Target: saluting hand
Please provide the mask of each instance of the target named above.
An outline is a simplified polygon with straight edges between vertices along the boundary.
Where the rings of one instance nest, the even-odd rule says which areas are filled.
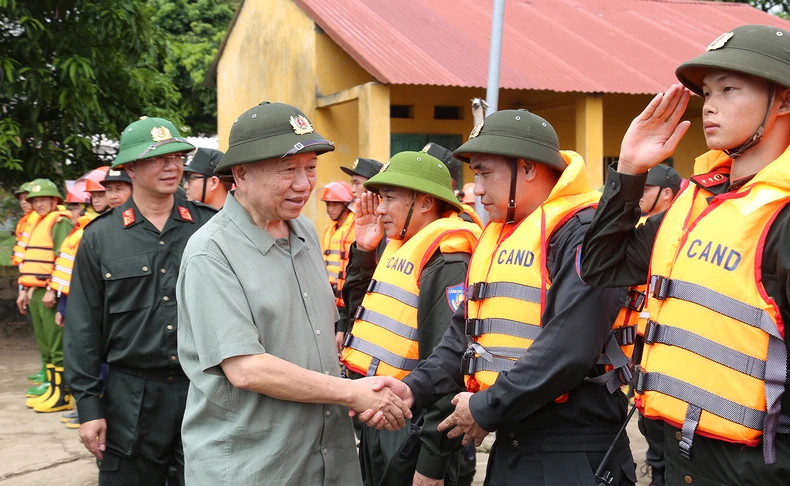
[[[690,96],[690,91],[681,84],[674,84],[666,92],[657,94],[640,115],[633,120],[622,140],[618,169],[621,173],[634,175],[646,173],[650,169],[672,155],[680,141],[690,126],[690,121],[680,121],[686,109]]]
[[[475,446],[479,446],[482,442],[489,432],[483,429],[477,424],[472,415],[469,405],[469,401],[473,393],[467,392],[463,392],[456,395],[452,400],[452,404],[456,405],[455,411],[436,427],[441,432],[450,429],[447,435],[448,438],[452,439],[463,435],[462,445],[466,446],[474,442]]]
[[[381,221],[381,216],[375,213],[379,203],[379,199],[377,195],[371,192],[364,192],[360,197],[359,203],[357,206],[357,214],[355,224],[356,245],[360,249],[367,251],[374,251],[383,237],[384,233],[383,223]]]

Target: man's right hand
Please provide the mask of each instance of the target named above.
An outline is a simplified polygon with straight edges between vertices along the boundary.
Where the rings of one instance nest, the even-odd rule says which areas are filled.
[[[81,441],[88,451],[100,460],[103,459],[103,455],[106,445],[106,428],[107,430],[106,420],[102,418],[86,422],[81,424],[79,430],[79,436]]]
[[[356,413],[365,412],[370,414],[368,421],[372,418],[375,424],[388,430],[397,430],[405,426],[405,420],[411,418],[410,404],[408,404],[389,388],[383,386],[375,386],[374,383],[382,377],[367,377],[348,381],[349,386],[353,387],[352,392],[353,400],[349,408]]]
[[[414,402],[413,394],[410,388],[403,382],[392,377],[386,376],[378,376],[373,382],[373,391],[378,391],[387,388],[397,395],[409,409],[413,406]],[[358,420],[372,428],[380,429],[386,426],[385,420],[381,414],[377,414],[375,410],[369,409],[358,414],[354,413],[350,413],[351,416],[358,415]]]
[[[28,301],[27,294],[26,290],[20,290],[18,296],[16,300],[16,304],[21,315],[26,315],[27,313]]]
[[[364,192],[360,197],[359,203],[357,206],[357,213],[355,223],[355,228],[356,244],[359,249],[366,251],[374,251],[383,237],[384,233],[383,223],[381,221],[381,217],[376,214],[376,210],[378,206],[379,202],[378,196],[371,192]]]

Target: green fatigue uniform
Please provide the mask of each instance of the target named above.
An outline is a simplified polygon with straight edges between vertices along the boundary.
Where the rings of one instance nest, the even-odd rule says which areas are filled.
[[[183,455],[180,432],[188,385],[177,355],[177,309],[175,288],[182,253],[190,236],[217,212],[212,208],[175,197],[171,215],[161,231],[144,218],[131,196],[125,204],[99,216],[86,227],[76,258],[66,320],[64,341],[67,380],[77,401],[80,423],[105,418],[107,423],[106,448],[103,460],[98,461],[100,485],[165,485],[169,464],[175,464],[183,479]],[[192,146],[182,141],[173,125],[168,120],[149,118],[133,123],[122,133],[119,156],[112,168],[139,159],[189,150]],[[109,376],[103,396],[99,369],[102,363],[109,364]]]
[[[333,328],[337,312],[331,288],[327,285],[325,266],[316,229],[304,216],[288,221],[290,237],[277,239],[254,223],[249,213],[230,192],[219,215],[194,235],[184,253],[177,288],[179,307],[179,355],[191,383],[182,432],[185,454],[187,485],[358,485],[361,481],[350,419],[344,407],[282,400],[234,387],[222,371],[221,363],[230,357],[268,353],[300,367],[333,376],[339,373]],[[306,152],[325,153],[335,147],[315,133],[305,115],[292,106],[278,103],[263,103],[242,114],[231,129],[229,149],[217,168],[217,174],[227,174],[232,166]]]
[[[645,224],[633,230],[639,215],[639,201],[654,169],[647,174],[633,175],[622,174],[610,167],[600,204],[585,237],[581,259],[582,277],[592,285],[601,286],[641,284],[647,281],[655,239],[664,220],[666,211],[648,218]],[[790,480],[790,430],[787,417],[790,410],[790,394],[786,383],[781,400],[779,428],[774,440],[776,462],[766,466],[762,447],[750,447],[694,433],[690,459],[681,452],[681,442],[686,429],[664,422],[664,452],[666,485],[695,484],[710,486],[788,484]],[[790,85],[790,32],[766,26],[749,25],[739,27],[715,40],[704,54],[680,66],[676,73],[681,82],[697,94],[701,94],[702,79],[706,69],[729,70],[763,78],[784,87]],[[762,247],[762,263],[758,276],[768,297],[774,301],[785,323],[790,322],[790,246],[787,242],[790,235],[790,206],[785,206],[777,214],[766,234]],[[732,197],[754,178],[756,174],[733,181],[727,172],[724,177],[717,177],[715,185],[704,182],[706,174],[694,174],[689,189],[709,192],[708,203],[722,197]],[[727,151],[733,156],[753,145],[760,137],[756,135],[741,146]],[[785,339],[786,352],[790,355],[790,341]],[[738,231],[726,227],[723,231]]]
[[[424,410],[423,422],[419,429],[418,452],[405,457],[400,451],[412,432],[411,420],[403,429],[395,431],[377,430],[367,427],[362,428],[359,458],[366,486],[387,485],[411,485],[415,471],[429,478],[443,479],[446,485],[458,485],[460,469],[464,461],[461,439],[448,439],[446,433],[437,431],[438,425],[453,412],[452,396],[447,396]],[[426,359],[441,340],[457,307],[454,291],[461,294],[467,270],[470,254],[460,252],[454,253],[435,251],[421,270],[419,280],[419,296],[416,327],[420,361]],[[437,159],[423,152],[402,152],[391,159],[386,169],[365,183],[365,188],[377,192],[380,186],[391,186],[404,188],[433,195],[440,204],[442,200],[459,212],[460,206],[452,191],[449,170]],[[376,251],[362,251],[354,245],[352,254],[356,262],[353,272],[349,274],[347,282],[352,284],[352,300],[361,303],[370,284],[379,259]],[[347,345],[356,339],[351,333],[346,340]],[[420,179],[416,182],[409,175]],[[468,225],[477,231],[477,226]],[[413,238],[420,236],[419,231]]]

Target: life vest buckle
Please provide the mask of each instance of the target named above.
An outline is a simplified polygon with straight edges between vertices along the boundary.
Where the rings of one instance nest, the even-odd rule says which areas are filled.
[[[475,358],[468,353],[465,353],[462,359],[461,366],[461,370],[464,375],[470,375],[468,376],[474,375],[475,371]]]
[[[467,289],[467,300],[474,301],[481,300],[485,298],[486,292],[487,282],[479,282],[469,286]]]
[[[626,297],[624,306],[629,309],[638,312],[642,312],[646,299],[646,295],[642,292],[635,289],[629,289]]]
[[[651,280],[651,295],[655,298],[659,300],[665,300],[667,295],[669,291],[669,287],[671,280],[665,277],[661,276],[653,276]]]
[[[371,280],[366,290],[366,294],[367,293],[375,292],[375,288],[377,283],[378,283],[375,279],[371,279]]]
[[[352,342],[354,338],[352,334],[350,332],[346,334],[343,343],[343,347],[349,347]]]
[[[470,319],[466,319],[465,324],[465,335],[473,337],[479,337],[482,333],[482,319],[476,318],[472,318]]]
[[[640,365],[637,365],[635,368],[637,375],[636,383],[634,389],[636,393],[642,394],[644,393],[644,389],[646,372],[642,369]]]
[[[632,382],[633,374],[629,366],[622,366],[618,371],[618,375],[619,379],[624,386]]]
[[[688,460],[691,460],[691,442],[688,438],[684,436],[679,442],[679,455]]]
[[[327,249],[323,251],[323,254],[326,255],[330,255],[330,251],[331,250]]]
[[[615,330],[615,338],[620,346],[629,346],[635,344],[636,326],[632,325],[630,326],[624,326],[619,328]]]
[[[365,310],[366,309],[362,306],[359,306],[356,310],[354,314],[354,318],[355,320],[359,320],[362,319],[362,316]]]
[[[657,332],[658,323],[648,318],[646,325],[645,331],[644,340],[646,344],[653,344],[655,340]]]
[[[341,250],[340,253],[340,258],[341,260],[345,260],[347,257],[347,252],[345,250]]]

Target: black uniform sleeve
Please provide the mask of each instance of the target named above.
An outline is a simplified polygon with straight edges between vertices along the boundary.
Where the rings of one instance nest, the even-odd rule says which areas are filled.
[[[620,287],[646,284],[652,250],[657,231],[664,216],[664,212],[649,218],[645,224],[635,228],[640,216],[639,200],[643,193],[647,175],[626,175],[609,168],[606,184],[592,223],[589,227],[582,246],[581,275],[585,282],[597,287]]]
[[[105,417],[100,398],[102,383],[99,377],[103,354],[102,333],[104,298],[104,284],[98,255],[91,238],[95,235],[88,227],[80,244],[75,260],[64,328],[64,356],[65,378],[77,403],[80,423]]]
[[[341,295],[347,310],[346,311],[347,318],[343,324],[336,324],[336,332],[351,332],[353,323],[353,317],[356,310],[361,304],[373,275],[378,261],[376,252],[362,250],[356,247],[356,242],[351,245],[350,250],[349,262],[346,268],[347,275],[346,280],[341,291]]]
[[[518,422],[579,385],[594,366],[602,351],[605,339],[618,312],[623,293],[621,289],[596,289],[584,283],[576,271],[576,249],[581,245],[586,227],[576,216],[570,220],[552,237],[547,254],[547,266],[552,285],[547,293],[542,330],[525,355],[517,360],[512,370],[500,373],[496,381],[490,388],[474,394],[470,400],[470,409],[477,424],[487,431],[492,431],[501,426]]]
[[[443,255],[437,252],[425,266],[420,278],[420,295],[418,311],[418,337],[421,360],[427,359],[440,343],[450,324],[453,314],[447,295],[447,288],[464,283],[469,261],[469,254],[457,254]],[[448,395],[426,409],[424,422],[419,436],[422,443],[415,470],[428,478],[441,479],[445,477],[452,454],[461,448],[461,437],[453,440],[447,438],[446,432],[439,432],[437,428],[440,422],[452,413],[455,407],[451,403],[453,396]]]

